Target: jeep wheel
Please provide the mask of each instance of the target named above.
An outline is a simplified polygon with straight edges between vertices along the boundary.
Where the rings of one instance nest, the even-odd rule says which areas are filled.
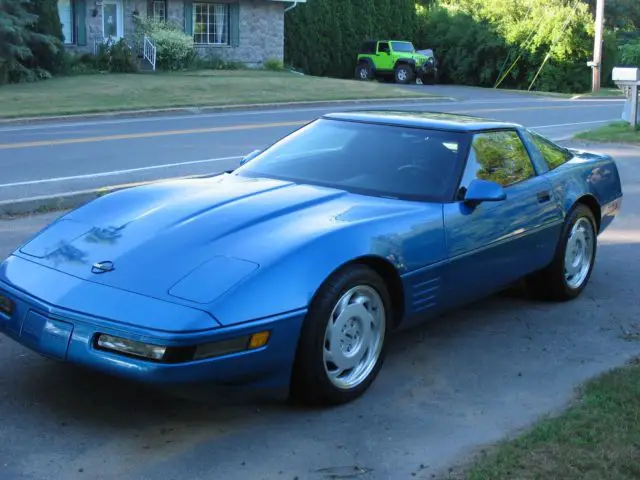
[[[359,80],[363,81],[367,81],[371,79],[371,70],[368,64],[362,63],[357,65],[356,70],[356,78]]]
[[[396,83],[405,84],[410,83],[413,79],[414,74],[413,73],[413,69],[409,65],[404,64],[398,65],[395,69],[395,79]]]

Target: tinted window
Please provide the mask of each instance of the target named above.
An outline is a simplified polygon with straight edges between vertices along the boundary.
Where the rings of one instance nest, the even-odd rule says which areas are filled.
[[[390,53],[390,50],[389,43],[385,43],[381,42],[380,44],[379,42],[378,51],[381,52],[385,52]]]
[[[467,135],[460,133],[368,124],[356,122],[321,119],[308,125],[277,143],[234,172],[238,175],[282,179],[299,183],[326,186],[359,193],[428,201],[451,201],[463,162],[462,157],[466,152]]]
[[[361,53],[368,54],[376,53],[375,52],[376,46],[376,42],[365,42],[361,47]]]
[[[534,169],[529,156],[518,134],[513,131],[500,131],[477,134],[474,136],[461,186],[466,188],[473,179],[490,180],[506,186],[525,180],[535,175]]]
[[[532,141],[540,152],[550,169],[552,170],[565,163],[572,158],[572,154],[568,151],[553,143],[538,134],[529,131]]]
[[[404,52],[413,53],[415,50],[413,44],[409,42],[391,42],[391,45],[395,53],[396,52]]]

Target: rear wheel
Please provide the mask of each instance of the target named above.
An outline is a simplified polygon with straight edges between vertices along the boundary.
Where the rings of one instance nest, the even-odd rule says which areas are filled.
[[[365,392],[376,378],[384,360],[386,349],[386,340],[391,318],[391,304],[389,294],[383,280],[367,266],[355,265],[338,272],[325,282],[312,302],[302,330],[293,370],[291,391],[293,398],[306,404],[327,405],[338,405],[354,400]]]
[[[401,84],[407,84],[411,82],[414,77],[414,73],[412,67],[406,64],[401,64],[396,66],[394,74],[395,74],[395,82]]]
[[[356,78],[359,80],[363,81],[367,81],[371,79],[371,69],[369,65],[365,63],[361,63],[357,65],[356,70]]]
[[[549,266],[529,277],[527,283],[535,295],[544,299],[560,301],[570,300],[579,296],[588,283],[594,266],[597,247],[597,237],[596,222],[593,214],[587,206],[582,204],[577,204],[567,217],[553,261]]]

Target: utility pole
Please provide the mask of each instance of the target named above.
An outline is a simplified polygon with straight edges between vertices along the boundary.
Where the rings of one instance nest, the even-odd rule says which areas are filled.
[[[604,8],[605,0],[597,0],[596,11],[596,15],[595,36],[592,75],[593,73],[592,82],[592,92],[596,93],[600,91],[601,82],[602,60],[603,33],[604,23]]]

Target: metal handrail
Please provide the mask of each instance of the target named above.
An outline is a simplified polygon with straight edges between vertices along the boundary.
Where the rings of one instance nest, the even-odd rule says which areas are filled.
[[[143,42],[143,55],[145,59],[149,61],[152,66],[154,72],[156,68],[156,59],[157,49],[155,44],[148,35],[145,35]]]

